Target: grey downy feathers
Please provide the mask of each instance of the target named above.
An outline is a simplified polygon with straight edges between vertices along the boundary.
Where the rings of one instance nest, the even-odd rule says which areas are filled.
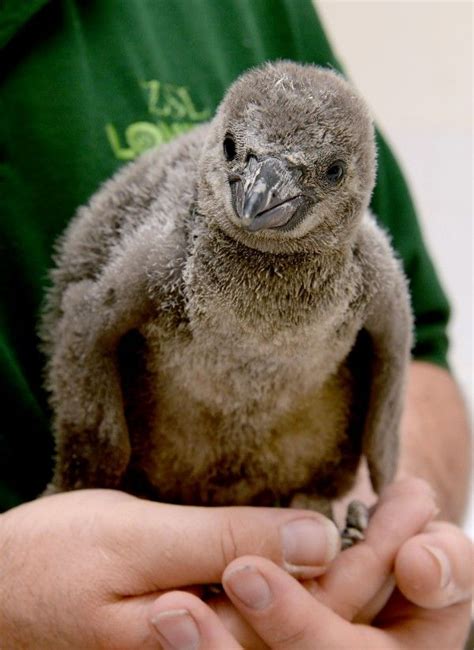
[[[394,476],[404,380],[411,344],[411,319],[406,281],[388,239],[367,210],[375,178],[374,130],[365,104],[339,75],[317,67],[278,62],[249,71],[232,84],[212,121],[127,165],[78,211],[59,244],[41,329],[43,347],[48,357],[47,382],[54,414],[57,457],[51,491],[110,486],[163,501],[211,505],[292,503],[304,494],[326,513],[331,501],[350,489],[361,455],[366,455],[374,487],[377,491]]]

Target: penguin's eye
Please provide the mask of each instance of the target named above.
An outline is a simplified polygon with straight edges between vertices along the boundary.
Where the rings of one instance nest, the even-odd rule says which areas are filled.
[[[224,136],[223,146],[224,154],[227,160],[231,161],[235,158],[236,154],[236,144],[232,134],[228,133]]]
[[[343,178],[345,173],[345,169],[343,161],[336,161],[327,168],[326,173],[326,179],[330,184],[334,185],[340,182]]]

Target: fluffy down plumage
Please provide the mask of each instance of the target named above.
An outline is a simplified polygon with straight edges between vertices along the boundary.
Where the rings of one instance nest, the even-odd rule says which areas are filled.
[[[48,359],[47,379],[54,415],[57,455],[52,491],[87,487],[114,487],[159,500],[210,505],[290,503],[298,494],[312,497],[325,512],[330,501],[350,489],[361,455],[366,455],[376,491],[393,477],[397,455],[397,438],[411,337],[411,319],[406,282],[388,240],[367,210],[376,174],[373,126],[364,103],[339,75],[320,68],[280,61],[249,71],[231,86],[212,121],[127,165],[78,212],[60,241],[40,333]]]

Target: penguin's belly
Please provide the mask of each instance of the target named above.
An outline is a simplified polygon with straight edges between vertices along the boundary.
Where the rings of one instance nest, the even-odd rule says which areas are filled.
[[[322,357],[308,350],[282,346],[286,353],[278,350],[278,344],[267,351],[260,340],[253,348],[248,340],[241,346],[207,336],[204,343],[193,339],[152,346],[149,352],[145,392],[139,391],[137,406],[130,409],[129,423],[133,450],[131,472],[137,468],[155,498],[174,502],[212,505],[284,502],[293,493],[311,486],[330,498],[345,490],[350,482],[337,479],[355,470],[360,453],[360,427],[354,421],[355,396],[353,374],[344,362],[337,363],[333,346],[331,352],[334,368]]]

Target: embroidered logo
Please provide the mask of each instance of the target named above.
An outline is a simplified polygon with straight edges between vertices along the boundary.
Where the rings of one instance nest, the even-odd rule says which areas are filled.
[[[211,113],[210,109],[198,110],[195,105],[186,87],[161,82],[157,80],[148,80],[141,83],[147,94],[147,110],[153,121],[139,121],[129,124],[121,137],[113,123],[106,123],[105,130],[107,138],[115,157],[121,160],[132,160],[149,148],[161,145],[174,137],[191,129],[198,123],[209,119]]]

